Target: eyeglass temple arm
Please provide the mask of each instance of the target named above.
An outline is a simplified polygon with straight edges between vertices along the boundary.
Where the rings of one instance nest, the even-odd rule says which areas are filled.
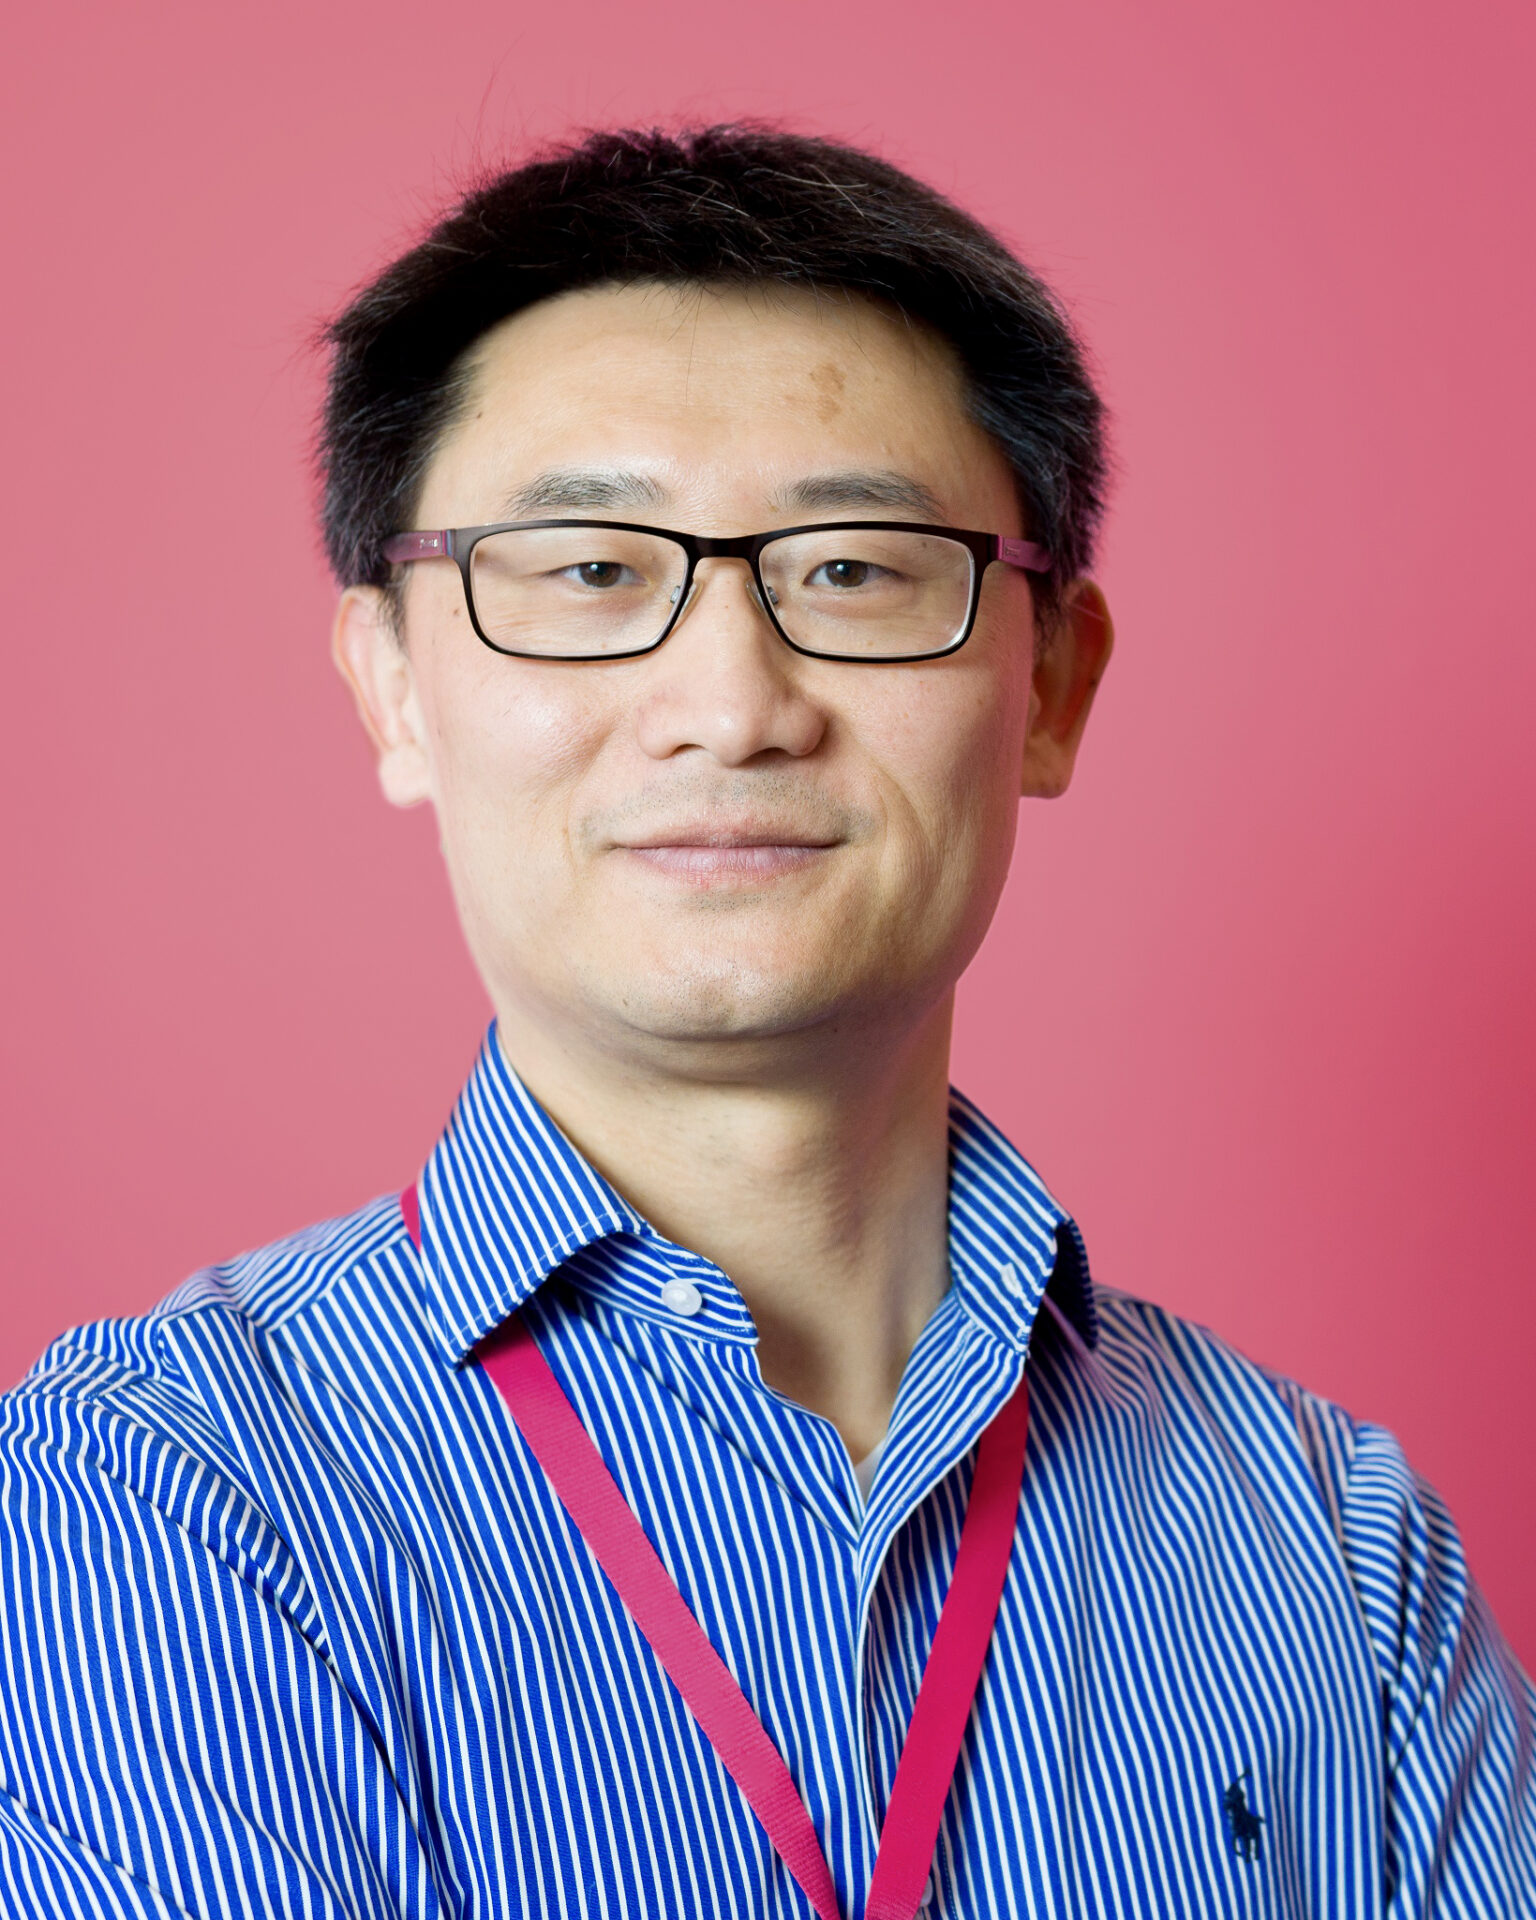
[[[1052,560],[1048,550],[1036,543],[1021,539],[1013,539],[999,536],[996,540],[996,558],[1004,563],[1028,572],[1045,574],[1051,570]]]
[[[451,529],[430,531],[415,531],[398,534],[385,541],[382,551],[385,560],[395,565],[415,560],[445,556],[452,557],[453,546]]]

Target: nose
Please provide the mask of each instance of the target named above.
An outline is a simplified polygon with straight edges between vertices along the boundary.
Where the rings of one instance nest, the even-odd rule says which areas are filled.
[[[798,656],[780,639],[758,600],[749,566],[741,560],[701,559],[688,603],[664,645],[643,663],[647,684],[637,710],[638,742],[648,756],[663,760],[688,749],[705,751],[722,766],[739,767],[770,753],[799,758],[814,752],[826,734],[828,714],[806,688]]]

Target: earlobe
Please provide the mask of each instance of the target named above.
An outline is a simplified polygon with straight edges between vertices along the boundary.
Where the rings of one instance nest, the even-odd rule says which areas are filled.
[[[1048,643],[1041,648],[1035,661],[1020,790],[1023,797],[1056,798],[1067,789],[1098,685],[1107,667],[1114,645],[1114,628],[1103,593],[1093,580],[1073,581],[1064,594]]]
[[[387,800],[400,807],[410,807],[432,798],[431,765],[412,663],[395,630],[380,589],[356,585],[345,590],[339,602],[332,631],[332,658],[353,696],[357,711],[376,752],[380,785]]]

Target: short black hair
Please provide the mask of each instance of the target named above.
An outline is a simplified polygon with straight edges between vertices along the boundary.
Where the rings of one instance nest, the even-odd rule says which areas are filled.
[[[901,170],[856,148],[754,122],[679,130],[598,131],[483,181],[354,299],[326,330],[332,362],[319,443],[325,543],[331,566],[342,584],[390,584],[384,541],[409,527],[426,468],[464,393],[463,356],[492,327],[534,303],[575,289],[610,283],[771,284],[841,290],[891,306],[951,343],[966,373],[972,417],[998,441],[1015,475],[1027,535],[1053,555],[1052,572],[1036,586],[1047,604],[1090,566],[1106,488],[1105,413],[1072,327],[1052,291],[979,222]]]

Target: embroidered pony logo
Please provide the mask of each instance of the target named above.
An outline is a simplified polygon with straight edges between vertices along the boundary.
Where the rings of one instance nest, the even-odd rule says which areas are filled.
[[[1249,1807],[1243,1784],[1251,1777],[1245,1769],[1224,1791],[1221,1804],[1225,1827],[1234,1855],[1241,1860],[1256,1862],[1260,1859],[1263,1823],[1263,1817]]]

